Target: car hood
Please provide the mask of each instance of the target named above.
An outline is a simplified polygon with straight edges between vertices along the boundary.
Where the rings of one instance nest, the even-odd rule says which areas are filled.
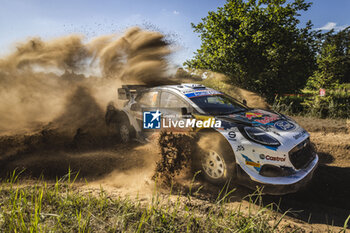
[[[229,129],[233,127],[248,126],[254,127],[258,127],[274,137],[283,143],[289,144],[288,140],[293,139],[293,143],[299,143],[310,135],[306,131],[293,120],[284,116],[284,115],[260,109],[252,109],[240,113],[222,116],[217,117],[218,120],[221,120],[223,130]]]
[[[222,116],[218,116],[217,119],[223,121],[224,127],[228,124],[232,123],[235,124],[239,124],[251,126],[264,126],[271,125],[275,122],[281,120],[287,120],[285,117],[279,114],[271,112],[266,110],[258,109],[251,109],[246,111],[235,114],[226,115]]]
[[[251,109],[246,111],[235,114],[228,115],[222,116],[217,117],[218,120],[221,120],[223,129],[225,129],[237,126],[245,126],[258,127],[268,132],[277,132],[281,133],[285,135],[291,133],[297,132],[301,130],[304,131],[304,129],[298,125],[295,121],[283,115],[278,113],[260,109]]]

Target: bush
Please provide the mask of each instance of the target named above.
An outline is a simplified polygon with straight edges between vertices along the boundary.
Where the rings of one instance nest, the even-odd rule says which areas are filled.
[[[276,96],[273,106],[272,106],[275,111],[282,112],[286,114],[295,115],[306,115],[324,118],[350,118],[350,92],[340,90],[328,91],[326,96],[319,96],[317,91],[309,91],[304,91],[303,95]]]
[[[272,106],[273,109],[278,112],[282,112],[286,114],[293,115],[299,114],[303,112],[304,110],[302,103],[304,101],[305,97],[300,95],[289,95],[285,96],[276,96],[274,102]]]

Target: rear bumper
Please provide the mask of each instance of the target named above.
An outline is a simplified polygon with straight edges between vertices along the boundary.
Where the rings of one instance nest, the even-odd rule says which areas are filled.
[[[263,194],[280,195],[297,192],[301,188],[305,186],[309,183],[312,178],[315,171],[318,165],[318,156],[316,155],[315,159],[310,164],[307,168],[295,174],[301,173],[304,175],[300,177],[295,176],[295,182],[290,182],[291,177],[274,177],[274,181],[279,178],[280,182],[269,183],[263,182],[256,180],[251,179],[243,170],[239,165],[238,168],[239,177],[240,184],[247,187],[251,189],[255,189],[259,187],[263,188]],[[285,180],[288,179],[288,182]]]

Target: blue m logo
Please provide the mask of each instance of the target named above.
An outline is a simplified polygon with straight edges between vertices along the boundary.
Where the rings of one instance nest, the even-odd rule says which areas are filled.
[[[143,128],[146,129],[160,129],[161,127],[161,123],[160,119],[161,113],[158,109],[157,111],[147,111],[143,112]]]

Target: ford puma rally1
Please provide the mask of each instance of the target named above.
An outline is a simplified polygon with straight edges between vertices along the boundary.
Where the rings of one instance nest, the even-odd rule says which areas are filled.
[[[106,121],[109,126],[115,128],[123,142],[127,142],[133,138],[142,141],[146,141],[149,135],[145,129],[145,109],[160,109],[161,118],[167,115],[185,115],[191,118],[200,118],[207,115],[222,123],[220,127],[195,129],[200,137],[213,137],[214,145],[202,152],[199,156],[195,156],[200,165],[201,172],[208,181],[215,184],[231,181],[253,188],[257,186],[264,186],[263,192],[270,194],[282,194],[295,192],[305,185],[312,177],[318,163],[318,157],[314,150],[309,138],[310,134],[300,126],[292,119],[282,114],[268,110],[248,108],[246,102],[242,103],[226,94],[198,84],[183,84],[159,86],[150,88],[137,85],[125,85],[118,89],[118,98],[125,101],[123,109],[117,111],[111,102],[107,109]],[[154,126],[159,129],[159,125]]]

